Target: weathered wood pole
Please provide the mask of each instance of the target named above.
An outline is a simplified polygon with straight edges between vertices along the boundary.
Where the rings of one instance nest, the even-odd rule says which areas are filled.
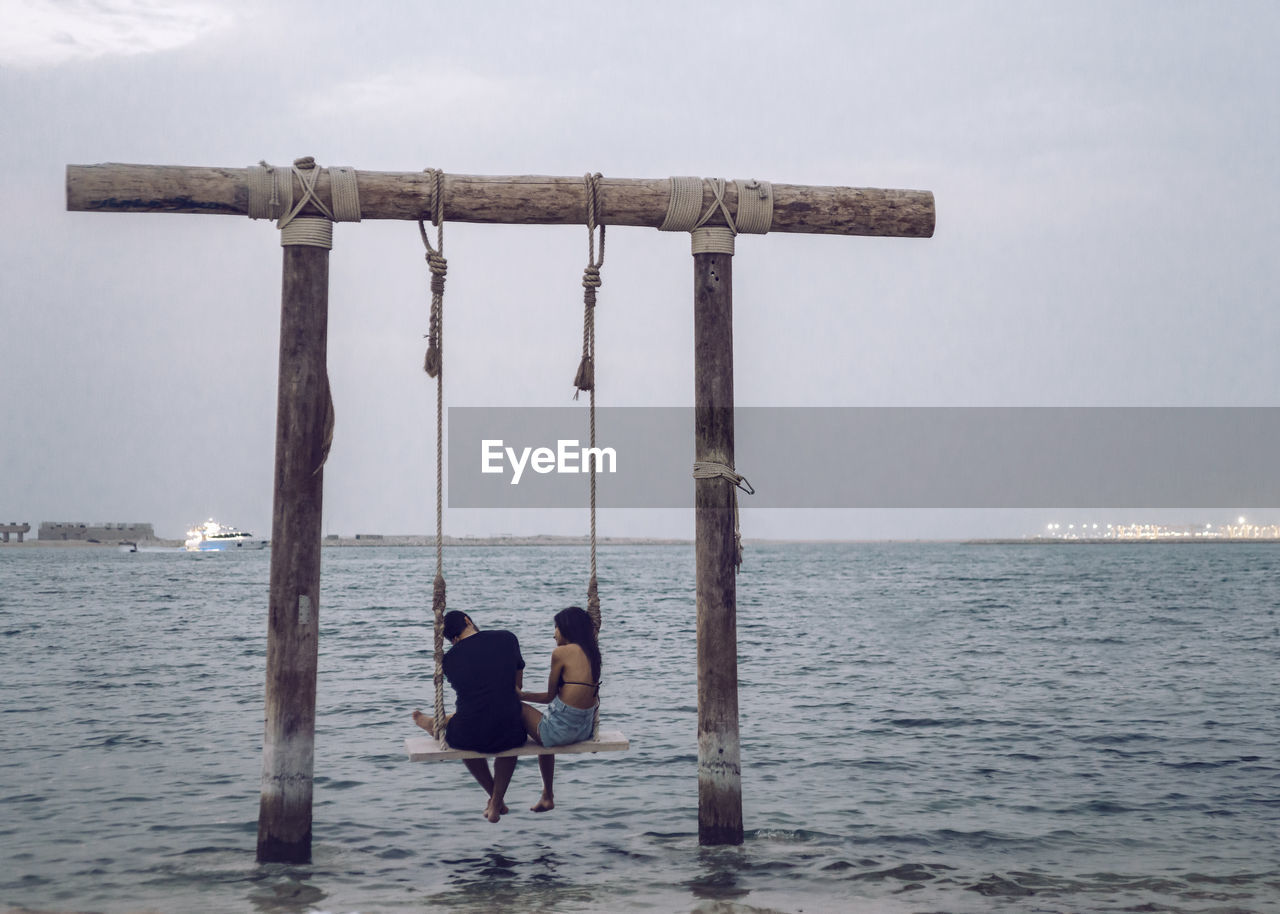
[[[248,215],[250,192],[245,168],[108,164],[67,166],[67,207],[69,211],[182,213]],[[934,195],[930,191],[773,184],[773,212],[770,232],[907,237],[930,237],[935,229]],[[448,175],[444,176],[445,219],[450,222],[581,225],[584,205],[581,177]],[[433,184],[425,172],[396,173],[357,170],[361,218],[416,220],[430,217]],[[660,227],[666,218],[670,196],[670,179],[605,178],[600,181],[600,205],[610,225]],[[708,186],[704,191],[702,211],[713,208],[707,226],[727,225]],[[323,200],[330,200],[332,179],[327,171],[318,177],[317,192]],[[737,189],[730,181],[724,197],[731,210],[737,207]],[[321,213],[309,203],[300,213],[310,217]],[[295,199],[301,199],[301,186],[295,186]]]
[[[284,246],[274,496],[272,532],[263,761],[257,852],[258,862],[308,863],[311,857],[314,744],[318,634],[323,463],[326,447],[329,394],[326,365],[329,249],[301,244]]]
[[[736,616],[736,545],[734,525],[735,486],[725,477],[695,479],[698,724],[699,843],[703,845],[740,845],[743,841],[742,804],[739,738]],[[734,466],[732,295],[732,253],[694,253],[695,459]]]

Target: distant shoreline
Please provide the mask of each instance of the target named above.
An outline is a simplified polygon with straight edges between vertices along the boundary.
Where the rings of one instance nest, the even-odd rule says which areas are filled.
[[[865,545],[926,544],[1058,546],[1099,545],[1106,546],[1149,545],[1278,544],[1280,538],[1175,537],[1127,538],[1085,538],[1069,539],[1038,537],[1016,538],[959,538],[812,539],[744,538],[743,545],[786,545],[861,544]],[[584,547],[590,544],[588,536],[530,535],[526,536],[445,536],[443,545],[447,547],[535,547],[539,546]],[[436,539],[430,535],[361,535],[352,537],[328,536],[321,541],[324,548],[433,547]],[[0,552],[9,549],[119,548],[132,542],[101,542],[33,539],[22,542],[0,543]],[[694,546],[694,539],[646,537],[602,537],[597,540],[598,547],[645,546]],[[153,539],[137,541],[140,547],[182,548],[183,540]]]
[[[1271,544],[1280,543],[1280,539],[1256,537],[1140,537],[1118,539],[1114,538],[1073,538],[1028,537],[1024,538],[997,538],[964,540],[964,544],[979,545],[1051,545],[1055,546],[1092,545],[1118,546],[1123,545],[1202,545],[1225,544]]]
[[[589,536],[540,535],[514,536],[443,536],[443,546],[586,546],[590,544]],[[428,546],[435,546],[435,535],[389,535],[361,534],[353,537],[327,536],[322,541],[323,547]],[[692,539],[637,537],[598,537],[597,546],[619,546],[692,545]]]

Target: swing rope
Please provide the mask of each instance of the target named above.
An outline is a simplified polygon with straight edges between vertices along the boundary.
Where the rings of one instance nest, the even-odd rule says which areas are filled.
[[[437,228],[436,246],[432,246],[424,221],[418,221],[421,236],[426,252],[425,257],[431,272],[431,301],[428,346],[424,362],[424,371],[436,381],[436,572],[433,584],[434,652],[434,703],[433,734],[443,748],[445,744],[445,714],[443,660],[443,621],[446,609],[446,589],[443,571],[443,377],[443,296],[448,263],[443,255],[444,205],[443,188],[444,172],[429,167],[425,171],[432,184],[432,222]]]
[[[576,389],[574,399],[584,390],[589,392],[589,444],[591,455],[596,452],[596,398],[594,364],[595,360],[595,311],[597,290],[602,284],[600,271],[605,255],[605,225],[600,219],[599,181],[602,177],[601,173],[586,173],[584,177],[585,208],[588,233],[588,257],[582,280],[584,291],[583,352],[574,382]],[[597,571],[597,495],[596,460],[591,458],[589,473],[590,499],[590,574],[587,590],[587,608],[598,642],[601,623],[600,600],[598,594]],[[599,701],[597,700],[594,717],[592,738],[597,740],[599,733]],[[595,239],[597,223],[599,227],[599,255],[597,260]]]
[[[446,590],[443,569],[443,297],[447,268],[443,240],[444,211],[443,172],[436,169],[425,169],[432,186],[432,223],[437,227],[436,242],[433,247],[424,220],[417,221],[426,252],[425,257],[431,272],[431,304],[427,351],[424,361],[424,371],[436,380],[436,573],[433,585],[435,711],[432,732],[441,750],[446,750],[443,659],[443,620],[446,609]],[[594,313],[597,289],[601,286],[600,270],[605,256],[605,225],[600,220],[599,181],[603,175],[587,173],[584,177],[588,234],[588,259],[582,278],[584,307],[583,352],[574,382],[576,389],[574,400],[584,390],[589,392],[589,442],[592,449],[596,447],[595,382],[594,371],[595,341]],[[592,460],[589,472],[590,496],[590,575],[588,585],[587,610],[598,640],[601,621],[597,576],[596,463]],[[598,701],[594,713],[592,740],[599,740],[599,705]],[[599,252],[597,258],[596,243],[597,224],[599,228]]]

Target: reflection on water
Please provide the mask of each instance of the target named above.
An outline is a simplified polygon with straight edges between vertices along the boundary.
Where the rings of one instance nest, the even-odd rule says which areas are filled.
[[[315,877],[313,873],[304,869],[292,870],[271,865],[263,867],[258,879],[253,880],[256,884],[247,896],[253,910],[265,914],[296,914],[313,910],[322,905],[327,893],[309,882]]]
[[[721,901],[741,899],[750,893],[750,889],[743,886],[738,877],[748,857],[740,848],[699,848],[697,856],[702,872],[682,884],[697,898]]]

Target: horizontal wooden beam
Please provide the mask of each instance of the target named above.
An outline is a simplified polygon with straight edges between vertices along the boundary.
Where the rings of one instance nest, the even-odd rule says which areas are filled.
[[[67,207],[69,211],[149,213],[154,212],[248,215],[248,169],[106,163],[67,166]],[[935,226],[934,197],[930,191],[774,184],[773,232],[904,237],[931,237]],[[444,179],[445,219],[452,222],[575,225],[584,223],[584,186],[582,177],[448,175]],[[400,220],[430,219],[432,185],[424,172],[356,171],[362,218]],[[669,179],[605,178],[600,183],[601,210],[605,224],[658,228],[665,219],[670,191]],[[320,199],[330,200],[330,179],[326,170],[317,182]],[[730,180],[724,197],[730,209],[736,211],[737,186]],[[714,202],[709,188],[704,194],[704,211]],[[724,225],[719,211],[706,224]],[[295,200],[302,197],[301,188],[295,185]]]

